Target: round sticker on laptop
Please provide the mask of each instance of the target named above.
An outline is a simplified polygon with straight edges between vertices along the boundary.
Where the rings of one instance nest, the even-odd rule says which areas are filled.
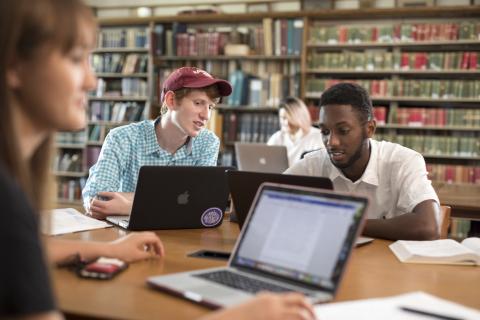
[[[213,208],[209,208],[206,210],[204,212],[201,216],[201,222],[203,226],[208,227],[212,227],[218,225],[221,221],[223,214],[221,209],[214,207]]]

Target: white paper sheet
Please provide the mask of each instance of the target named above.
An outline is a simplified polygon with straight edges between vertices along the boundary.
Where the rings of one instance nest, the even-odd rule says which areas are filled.
[[[467,320],[480,320],[480,311],[446,300],[438,298],[425,292],[414,292],[391,297],[371,299],[326,304],[315,306],[315,312],[318,319],[325,320],[348,320],[352,319],[359,320],[415,320],[431,320],[436,318],[428,316],[412,313],[403,310],[399,307],[408,307],[419,310]]]
[[[48,212],[42,213],[41,229],[43,234],[50,235],[57,235],[103,228],[111,227],[111,225],[105,222],[87,216],[72,208],[64,208],[60,209],[56,209]]]

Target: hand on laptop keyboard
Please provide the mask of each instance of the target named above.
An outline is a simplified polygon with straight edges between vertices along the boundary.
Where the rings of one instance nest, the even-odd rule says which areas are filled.
[[[286,293],[282,294],[266,293],[261,293],[253,299],[243,304],[230,308],[224,309],[203,318],[200,320],[225,320],[229,319],[244,320],[282,320],[293,319],[308,320],[315,319],[314,311],[312,305],[306,300],[304,296],[298,293]]]

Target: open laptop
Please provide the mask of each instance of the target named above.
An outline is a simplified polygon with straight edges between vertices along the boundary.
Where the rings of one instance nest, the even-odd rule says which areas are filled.
[[[134,230],[179,229],[213,227],[219,226],[222,222],[229,195],[229,190],[225,171],[233,169],[229,167],[166,166],[143,166],[140,170],[132,207],[131,216],[108,216],[106,220],[125,229]],[[205,186],[208,181],[208,187]]]
[[[324,302],[333,299],[343,274],[353,245],[359,233],[366,214],[368,203],[368,198],[341,193],[335,193],[326,190],[276,184],[264,183],[259,188],[246,221],[231,256],[227,267],[223,267],[150,277],[146,280],[150,286],[211,307],[231,306],[240,303],[250,298],[259,291],[296,291],[305,293],[313,303]]]
[[[231,220],[238,222],[240,229],[242,228],[259,186],[264,182],[268,182],[307,187],[333,190],[333,186],[332,182],[329,178],[323,177],[304,176],[283,174],[265,173],[242,171],[227,171],[227,177],[233,206],[235,209],[231,216]],[[360,246],[371,242],[375,239],[361,236],[356,239],[356,245]]]
[[[289,166],[286,146],[273,146],[257,143],[245,143],[235,142],[235,152],[237,165],[239,170],[273,173],[283,173]]]
[[[272,173],[265,173],[246,171],[227,171],[227,177],[228,183],[231,194],[232,203],[235,210],[235,217],[241,229],[242,228],[257,191],[260,185],[265,182],[277,183],[282,184],[324,189],[333,190],[333,184],[329,178],[321,177],[304,176]]]

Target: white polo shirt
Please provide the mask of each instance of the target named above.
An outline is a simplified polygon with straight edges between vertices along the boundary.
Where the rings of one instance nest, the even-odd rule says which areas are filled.
[[[308,133],[304,135],[302,130],[298,130],[296,134],[292,137],[287,133],[281,130],[274,133],[270,138],[267,143],[269,145],[278,145],[285,146],[287,149],[288,158],[290,166],[294,164],[300,160],[302,154],[305,152],[319,149],[324,148],[321,132],[318,128],[311,127]]]
[[[428,178],[425,162],[422,155],[415,151],[394,143],[383,141],[370,140],[371,150],[369,162],[364,173],[360,179],[354,182],[345,177],[342,172],[332,164],[326,149],[321,150],[309,154],[303,159],[285,171],[286,174],[305,175],[327,177],[331,179],[335,190],[349,192],[360,195],[367,195],[370,199],[370,207],[368,218],[372,219],[379,218],[389,218],[412,212],[416,205],[426,200],[434,200],[439,204],[439,199]]]

